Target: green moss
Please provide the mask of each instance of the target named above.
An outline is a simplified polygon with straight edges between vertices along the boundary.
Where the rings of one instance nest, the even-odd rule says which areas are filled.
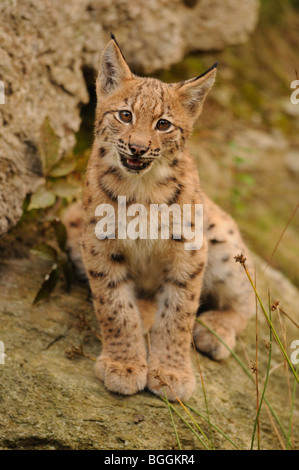
[[[285,134],[290,135],[292,135],[293,130],[294,126],[294,120],[284,113],[280,112],[276,112],[271,115],[270,121],[273,126],[274,127],[280,130]]]
[[[263,98],[260,90],[257,85],[252,82],[246,81],[242,84],[241,88],[240,92],[241,92],[244,100],[253,107],[254,107],[255,111],[261,111],[262,108],[264,103],[264,99]]]

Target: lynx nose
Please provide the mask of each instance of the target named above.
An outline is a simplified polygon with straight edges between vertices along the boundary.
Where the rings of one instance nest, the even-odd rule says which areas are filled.
[[[132,155],[137,156],[135,157],[143,155],[147,150],[147,148],[143,146],[139,145],[131,144],[129,144],[130,152],[131,150]]]

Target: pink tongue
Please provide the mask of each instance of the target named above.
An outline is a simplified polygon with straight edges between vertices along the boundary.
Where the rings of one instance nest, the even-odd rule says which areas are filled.
[[[143,165],[143,163],[141,162],[139,162],[135,160],[128,159],[127,162],[132,166],[138,166],[138,167]]]

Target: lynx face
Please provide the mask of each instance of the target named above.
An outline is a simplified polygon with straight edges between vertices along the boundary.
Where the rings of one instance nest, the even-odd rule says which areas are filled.
[[[120,167],[123,173],[137,175],[149,172],[154,165],[168,164],[172,159],[175,152],[183,150],[186,140],[191,132],[194,121],[200,113],[205,96],[214,82],[215,74],[214,67],[202,76],[192,80],[176,84],[166,84],[152,78],[141,78],[134,75],[130,70],[115,42],[111,41],[106,48],[103,54],[97,84],[98,101],[96,127],[101,138],[106,144],[111,165]]]
[[[181,120],[177,118],[179,104],[175,104],[175,93],[168,86],[153,79],[133,79],[132,93],[127,95],[125,100],[120,103],[117,109],[112,109],[107,120],[108,127],[111,131],[109,138],[116,151],[118,161],[123,171],[136,174],[149,171],[152,165],[159,160],[172,154],[174,150],[182,147],[185,141],[184,130],[181,125]],[[166,95],[167,100],[160,99]],[[159,95],[155,96],[159,89]]]

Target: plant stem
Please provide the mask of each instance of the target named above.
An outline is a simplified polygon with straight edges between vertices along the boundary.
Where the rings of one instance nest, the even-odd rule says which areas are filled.
[[[190,405],[186,403],[185,404],[188,408],[199,416],[207,422],[208,422],[210,426],[216,430],[220,434],[229,442],[238,450],[241,450],[235,442],[230,438],[218,427],[212,423],[203,415],[198,411],[196,410]]]
[[[198,434],[187,421],[181,414],[172,404],[168,402],[170,408],[177,413],[177,414],[180,418],[186,425],[196,437],[202,444],[205,448],[206,450],[210,450],[210,449],[204,441],[200,435],[198,435]],[[167,403],[165,399],[161,397],[160,397],[163,402]]]
[[[180,450],[182,450],[182,448],[178,434],[176,426],[174,421],[173,414],[171,410],[171,408],[168,400],[166,394],[165,390],[164,389],[165,400],[167,404],[169,411],[172,424],[177,441],[178,445]]]
[[[279,347],[289,366],[297,382],[298,384],[299,382],[299,378],[295,371],[289,358],[278,336],[270,318],[269,317],[262,302],[260,297],[255,287],[251,277],[245,264],[244,262],[243,266],[249,280],[253,288],[262,310],[269,325],[273,333],[273,335]]]
[[[270,327],[270,337],[269,342],[270,340],[269,358],[267,368],[266,376],[262,393],[261,399],[259,405],[254,427],[251,444],[251,450],[253,450],[254,441],[257,425],[259,421],[259,418],[262,406],[264,399],[269,376],[271,360],[272,356],[272,332]],[[271,313],[271,309],[270,307],[270,311]]]
[[[206,328],[209,331],[226,347],[241,367],[252,382],[254,383],[254,380],[250,372],[246,367],[244,364],[234,351],[230,349],[228,345],[211,329],[204,323],[197,318],[196,317],[196,321]],[[272,407],[266,397],[264,397],[264,400],[268,407],[271,413],[278,424],[282,432],[286,439],[288,438],[287,434],[282,425],[280,421]]]

